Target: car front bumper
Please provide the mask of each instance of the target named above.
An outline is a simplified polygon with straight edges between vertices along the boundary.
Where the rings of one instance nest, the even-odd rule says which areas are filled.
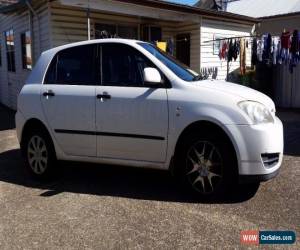
[[[265,181],[275,177],[278,173],[283,159],[283,149],[284,145],[283,134],[283,126],[281,121],[276,116],[275,122],[271,124],[251,125],[229,125],[227,128],[232,136],[234,144],[237,154],[239,169],[240,180],[249,182],[250,181]]]

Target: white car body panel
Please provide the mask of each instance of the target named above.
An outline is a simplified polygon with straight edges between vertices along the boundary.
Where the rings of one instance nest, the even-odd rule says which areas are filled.
[[[189,125],[199,121],[209,121],[219,126],[227,134],[235,148],[240,175],[260,175],[269,174],[279,169],[282,161],[283,151],[283,129],[281,121],[275,115],[275,106],[272,100],[263,94],[254,90],[234,84],[221,81],[213,81],[209,80],[190,83],[180,79],[166,66],[150,53],[137,44],[137,41],[120,39],[102,39],[71,44],[55,48],[43,53],[26,82],[20,94],[18,101],[18,112],[16,118],[18,137],[20,141],[25,122],[33,118],[41,121],[48,129],[54,143],[58,160],[82,161],[164,169],[168,169],[175,150],[176,144],[181,134]],[[127,44],[137,49],[152,61],[171,82],[172,88],[164,89],[107,87],[103,86],[77,88],[65,86],[56,87],[52,85],[51,89],[63,96],[50,106],[46,112],[43,104],[52,102],[51,98],[47,99],[43,97],[41,93],[49,89],[42,84],[48,67],[52,59],[58,51],[71,47],[87,44],[109,42]],[[274,118],[274,123],[254,125],[248,116],[239,108],[238,103],[247,100],[256,101],[266,106]],[[100,135],[90,136],[57,135],[53,129],[62,129],[96,131]],[[165,138],[165,140],[145,140],[137,138],[101,136],[102,132],[156,136]],[[265,168],[260,155],[265,153],[279,153],[281,157],[277,165],[270,168]],[[112,96],[111,100],[97,100],[95,95],[107,92]],[[70,102],[65,104],[64,97],[73,96]],[[63,123],[63,127],[58,126]]]
[[[103,158],[112,158],[153,162],[165,162],[166,158],[168,129],[168,109],[167,90],[163,88],[154,89],[148,88],[120,87],[100,86],[102,87],[96,87],[98,95],[106,92],[111,95],[111,100],[97,100],[96,107],[96,118],[97,132],[101,133],[113,133],[117,134],[121,132],[124,136],[101,135],[97,136],[98,157]],[[144,135],[153,136],[161,138],[156,140],[141,138],[135,138]],[[130,137],[125,135],[136,135],[136,137]],[[152,121],[160,121],[155,123]]]
[[[76,134],[60,133],[54,130],[63,130],[90,131],[94,132],[96,128],[95,123],[95,106],[96,102],[95,97],[95,86],[83,86],[61,85],[41,85],[41,92],[53,91],[55,93],[55,97],[42,97],[41,100],[46,121],[54,136],[57,142],[63,150],[66,155],[96,157],[96,139],[95,135]]]

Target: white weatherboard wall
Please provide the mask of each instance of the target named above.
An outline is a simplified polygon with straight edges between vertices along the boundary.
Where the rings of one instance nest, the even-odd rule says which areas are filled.
[[[251,31],[252,27],[247,25],[224,22],[204,19],[202,22],[201,33],[201,56],[200,60],[201,64],[201,68],[205,68],[216,67],[218,68],[218,74],[217,79],[223,80],[226,79],[227,73],[227,60],[220,60],[219,55],[214,55],[213,50],[213,42],[205,43],[205,41],[209,41],[213,40],[215,36],[219,36],[224,38],[231,37],[250,36]],[[230,73],[240,68],[240,62],[239,58],[235,61],[229,63],[229,73]],[[249,43],[249,47],[246,52],[246,62],[247,66],[251,66],[251,43]]]
[[[159,25],[162,29],[162,36],[163,40],[170,38],[174,39],[177,34],[189,33],[191,36],[191,46],[190,50],[191,56],[191,68],[196,71],[200,70],[200,23],[182,22],[178,22],[154,19],[144,19],[137,16],[131,16],[112,13],[106,13],[92,9],[90,13],[91,21],[91,33],[93,39],[93,28],[96,23],[120,24],[138,27],[143,24]],[[52,42],[54,47],[57,46],[73,42],[82,41],[87,39],[87,24],[86,9],[70,6],[63,5],[56,2],[50,3],[51,9],[51,20]],[[136,8],[134,5],[132,8]]]
[[[5,15],[0,15],[0,34],[2,66],[0,66],[0,102],[11,108],[16,109],[17,103],[17,97],[30,71],[22,68],[21,38],[21,33],[30,30],[29,13],[28,9],[25,8],[24,10],[16,13],[12,13]],[[38,58],[41,52],[50,48],[50,44],[48,24],[49,23],[48,16],[48,6],[46,1],[31,1],[34,9],[38,15],[40,20],[40,29],[38,29],[37,17],[33,17],[33,29],[32,33],[33,43],[33,58],[34,60]],[[7,63],[5,41],[4,32],[12,28],[14,30],[15,58],[16,72],[7,72]]]

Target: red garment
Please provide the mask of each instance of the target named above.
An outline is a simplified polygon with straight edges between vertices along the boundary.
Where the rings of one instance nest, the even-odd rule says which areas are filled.
[[[281,42],[282,48],[287,49],[289,49],[291,46],[291,32],[287,31],[289,32],[283,32],[281,36]]]
[[[224,41],[221,48],[220,55],[219,54],[220,59],[225,59],[226,58],[226,54],[228,46],[227,42]]]

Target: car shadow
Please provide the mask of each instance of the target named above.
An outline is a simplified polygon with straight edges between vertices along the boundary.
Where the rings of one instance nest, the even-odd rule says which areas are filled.
[[[20,149],[15,149],[0,153],[0,181],[32,188],[37,188],[43,190],[40,195],[43,197],[50,197],[65,192],[104,196],[121,197],[134,199],[190,203],[211,203],[215,204],[234,203],[238,203],[246,201],[252,198],[255,194],[257,190],[253,191],[245,191],[241,189],[230,197],[223,198],[218,200],[203,201],[181,188],[172,176],[166,171],[133,168],[118,166],[108,166],[92,164],[78,163],[59,163],[59,170],[53,179],[45,182],[39,181],[32,178],[25,169],[20,153]]]

